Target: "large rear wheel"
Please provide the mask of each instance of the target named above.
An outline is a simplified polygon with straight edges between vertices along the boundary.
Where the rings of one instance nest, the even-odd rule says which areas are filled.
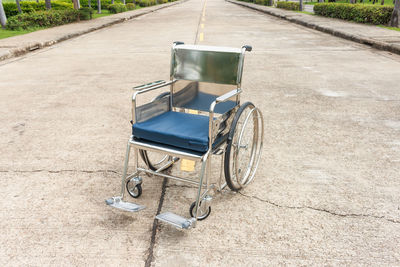
[[[228,137],[227,146],[224,162],[224,170],[226,182],[229,188],[234,191],[238,191],[250,183],[253,179],[260,159],[263,142],[263,120],[261,112],[251,102],[247,102],[241,105],[234,117]]]

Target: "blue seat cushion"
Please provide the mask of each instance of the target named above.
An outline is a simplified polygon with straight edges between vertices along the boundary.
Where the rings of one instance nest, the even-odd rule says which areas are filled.
[[[214,100],[215,101],[218,96],[201,92],[198,92],[194,98],[190,101],[184,104],[183,107],[196,110],[200,110],[208,112],[211,104]],[[218,113],[223,114],[227,112],[236,106],[236,102],[234,101],[227,101],[217,104],[215,107],[214,112]]]
[[[201,115],[169,111],[142,122],[133,124],[132,128],[132,132],[135,138],[146,140],[163,144],[174,146],[180,148],[192,150],[199,152],[206,152],[208,149],[208,139],[209,117]]]

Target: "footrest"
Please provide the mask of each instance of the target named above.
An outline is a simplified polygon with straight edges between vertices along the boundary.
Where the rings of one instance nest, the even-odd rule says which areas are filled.
[[[134,203],[126,202],[121,199],[121,197],[112,197],[112,198],[105,200],[106,204],[112,207],[126,211],[133,212],[137,212],[145,208],[145,206],[139,205]]]
[[[194,227],[196,220],[195,218],[190,218],[188,219],[170,212],[166,212],[156,216],[156,220],[157,219],[164,222],[174,226],[180,229],[189,229],[192,227]]]

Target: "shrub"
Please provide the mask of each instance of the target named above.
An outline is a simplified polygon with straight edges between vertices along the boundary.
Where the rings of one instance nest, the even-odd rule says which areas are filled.
[[[113,14],[124,12],[127,11],[127,7],[123,4],[119,3],[114,3],[116,4],[112,4],[108,6],[108,11],[109,9],[110,13],[114,13]]]
[[[92,8],[88,7],[83,7],[79,9],[79,18],[82,20],[88,20],[92,19],[92,14],[93,16],[94,10]]]
[[[280,8],[288,10],[293,10],[298,11],[300,10],[300,6],[298,2],[277,2],[277,8]]]
[[[140,0],[136,2],[140,5],[138,6],[145,7],[155,5],[157,4],[156,0]]]
[[[346,20],[349,20],[362,23],[379,24],[388,24],[390,20],[393,11],[393,7],[387,6],[377,6],[358,4],[329,3],[319,3],[314,6],[314,13],[317,15]]]
[[[272,6],[273,1],[271,0],[255,0],[255,3],[261,5],[268,6]]]
[[[79,18],[79,11],[72,9],[62,10],[40,11],[28,13],[23,13],[9,18],[7,24],[7,29],[13,30],[22,29],[34,28],[41,27],[48,27],[61,25],[77,21]]]
[[[126,6],[127,9],[130,10],[134,10],[136,7],[137,6],[133,3],[127,3]]]
[[[21,9],[23,13],[30,13],[34,11],[44,11],[46,10],[45,3],[43,2],[39,2],[39,3],[32,1],[21,1],[20,3]],[[8,18],[19,14],[18,11],[17,6],[15,2],[5,2],[7,3],[3,3],[4,10]],[[61,1],[53,1],[51,2],[52,10],[58,10],[73,9],[73,5],[72,3],[68,3]]]

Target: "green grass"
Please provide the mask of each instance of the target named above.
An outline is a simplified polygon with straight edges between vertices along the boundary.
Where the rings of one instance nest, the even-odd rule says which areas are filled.
[[[305,11],[296,11],[294,12],[300,13],[309,14],[310,15],[314,15],[314,13]]]
[[[40,30],[45,28],[34,28],[26,30],[8,30],[2,29],[0,26],[0,39],[2,39],[19,35],[21,35]],[[98,15],[96,10],[94,14],[93,15],[93,19],[94,19],[111,15],[114,15],[108,11],[110,10],[102,10],[102,13]],[[3,0],[3,2],[14,2],[14,0]],[[137,4],[136,9],[138,9],[143,8],[138,5]]]
[[[99,15],[95,9],[95,13],[93,15],[93,19],[95,19],[101,17],[112,15],[109,11],[110,10],[104,10],[100,11],[103,13],[100,14]]]
[[[391,30],[400,31],[400,28],[394,27],[390,27],[382,25],[378,25],[378,27],[385,28]]]
[[[35,31],[40,29],[19,30],[11,31],[12,30],[8,30],[2,29],[0,26],[0,39],[2,39],[15,36],[24,34],[29,33]]]

